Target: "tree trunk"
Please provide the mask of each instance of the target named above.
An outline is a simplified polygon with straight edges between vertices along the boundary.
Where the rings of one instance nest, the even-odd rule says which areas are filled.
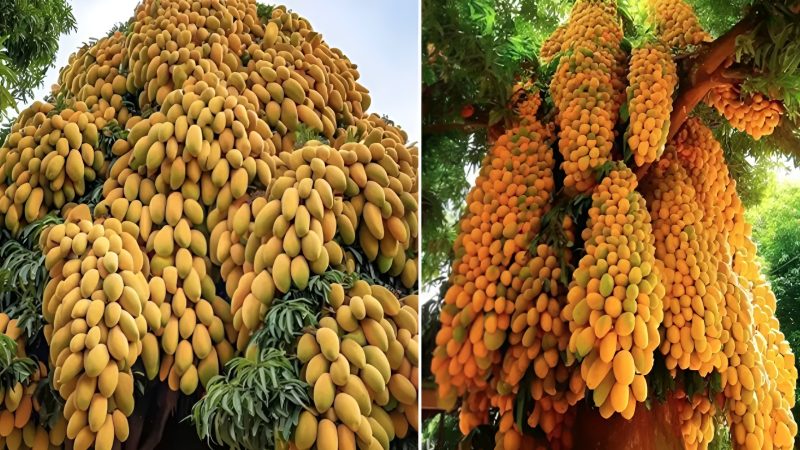
[[[677,408],[673,401],[669,401],[663,404],[653,403],[650,410],[640,402],[633,417],[630,421],[615,413],[610,419],[603,419],[596,408],[591,408],[585,403],[581,403],[575,423],[574,434],[574,448],[589,450],[683,450],[684,448]]]

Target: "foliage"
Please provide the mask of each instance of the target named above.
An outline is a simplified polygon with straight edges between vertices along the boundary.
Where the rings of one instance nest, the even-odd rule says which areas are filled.
[[[525,68],[536,64],[533,41],[534,31],[531,23],[524,20],[513,20],[525,9],[536,9],[536,1],[513,2],[509,1],[473,0],[462,2],[444,2],[425,0],[422,6],[424,27],[422,32],[423,58],[426,62],[423,66],[423,85],[424,115],[439,118],[455,118],[459,109],[448,108],[454,105],[486,104],[492,107],[502,107],[509,93],[509,89],[515,77],[525,74]],[[474,77],[476,67],[481,69],[482,77]]]
[[[800,23],[797,19],[797,14],[791,12],[785,4],[764,2],[764,7],[769,17],[759,22],[755,29],[737,39],[736,61],[746,63],[752,67],[753,75],[748,77],[742,85],[743,93],[760,92],[774,99],[781,100],[789,117],[796,118],[800,115]]]
[[[30,358],[26,357],[18,357],[18,351],[17,342],[13,339],[6,335],[0,333],[0,387],[7,389],[12,387],[17,383],[23,383],[27,381],[34,372],[38,370],[38,364]]]
[[[0,147],[4,144],[7,137],[10,133],[13,125],[13,121],[9,118],[0,125]]]
[[[225,367],[225,375],[217,375],[209,383],[206,396],[193,407],[193,419],[200,437],[236,449],[240,448],[249,449],[275,448],[276,439],[287,440],[298,419],[300,412],[309,404],[308,385],[300,378],[299,361],[287,355],[293,352],[294,343],[303,332],[317,325],[319,318],[319,311],[323,310],[332,283],[342,284],[345,289],[351,288],[358,275],[331,270],[323,274],[311,277],[307,288],[303,291],[294,290],[275,300],[268,310],[262,327],[253,334],[250,343],[259,349],[254,356],[233,358]]]
[[[316,129],[310,127],[304,124],[300,124],[297,128],[295,132],[296,139],[295,141],[294,148],[297,149],[302,148],[309,141],[316,140],[326,145],[330,144],[327,138],[319,133]]]
[[[459,441],[462,437],[458,424],[458,415],[454,413],[439,413],[424,422],[422,430],[423,450],[429,450],[449,448],[454,443]]]
[[[126,22],[119,22],[110,28],[106,36],[107,37],[111,37],[118,32],[126,36],[132,32],[134,23],[133,20],[130,20]]]
[[[14,69],[9,57],[3,51],[5,48],[5,43],[7,37],[0,35],[0,118],[4,118],[5,115],[4,111],[10,108],[16,107],[16,102],[13,92],[19,81],[20,75]],[[6,139],[3,135],[3,141]]]
[[[442,282],[439,288],[439,293],[433,300],[425,302],[421,305],[420,318],[421,327],[420,332],[421,343],[420,344],[423,349],[434,349],[436,346],[435,341],[436,335],[440,327],[439,316],[442,304],[441,300],[448,286],[446,283]],[[431,361],[433,356],[431,351],[425,351],[421,353],[422,381],[433,380],[433,375],[431,372]]]
[[[294,341],[295,337],[301,334],[304,328],[314,326],[318,321],[315,305],[311,299],[305,297],[281,298],[271,305],[264,319],[264,326],[254,333],[251,342],[261,348],[277,347],[289,344]]]
[[[290,432],[297,423],[301,409],[309,404],[308,385],[300,379],[298,363],[289,359],[283,351],[271,348],[261,350],[253,359],[235,357],[225,367],[227,374],[214,376],[208,383],[206,395],[192,408],[192,417],[199,437],[235,449],[253,449],[276,448],[277,439],[284,441],[290,437]]]
[[[354,263],[353,272],[357,278],[350,278],[350,284],[356,279],[360,279],[365,281],[372,285],[381,285],[398,294],[402,297],[410,291],[401,285],[399,279],[386,276],[380,273],[375,265],[368,260],[361,249],[355,245],[342,245],[342,247],[352,258]]]
[[[9,93],[15,99],[26,101],[32,94],[32,90],[42,84],[47,70],[53,66],[55,55],[58,49],[58,42],[61,35],[75,30],[76,23],[70,6],[65,0],[0,0],[0,36],[3,40],[0,51],[0,85],[8,89],[7,93],[0,87],[0,116],[6,108],[15,106],[15,102],[6,103],[7,98],[2,98]],[[13,78],[8,78],[9,71],[14,74]],[[13,79],[13,84],[7,81]]]
[[[708,450],[729,450],[733,448],[731,437],[730,429],[726,423],[724,415],[720,412],[715,416],[714,423],[714,427],[715,433],[713,438],[709,444]]]
[[[723,2],[716,0],[690,0],[690,4],[693,6],[699,20],[704,29],[710,33],[713,37],[718,37],[722,35],[738,22],[738,21],[748,13],[750,7],[756,0],[727,0]]]
[[[257,14],[259,18],[260,18],[262,22],[266,22],[272,17],[272,12],[276,6],[272,5],[268,5],[261,3],[257,3]]]
[[[11,317],[17,319],[19,327],[25,330],[26,336],[31,339],[38,335],[43,326],[43,319],[41,314],[43,291],[48,279],[48,273],[44,266],[44,256],[38,246],[40,234],[46,227],[61,222],[60,218],[54,215],[49,215],[28,225],[22,229],[18,236],[13,237],[4,229],[0,235],[0,239],[3,243],[0,247],[0,280],[0,310],[5,312]]]
[[[64,401],[54,386],[52,379],[55,371],[50,371],[47,377],[40,380],[36,387],[35,396],[41,406],[39,412],[39,417],[40,423],[43,423],[52,428],[63,415]]]
[[[315,275],[310,278],[307,289],[303,291],[292,291],[286,294],[282,298],[275,300],[266,313],[263,326],[252,335],[251,342],[262,349],[271,348],[288,349],[303,332],[307,328],[315,326],[319,319],[319,314],[326,302],[331,283],[341,283],[346,290],[351,287],[356,275],[347,274],[336,270],[332,270],[320,275]]]
[[[469,136],[436,135],[425,140],[424,150],[424,163],[422,167],[422,177],[425,181],[421,187],[422,233],[425,244],[422,249],[422,281],[427,284],[434,278],[440,275],[449,263],[449,256],[455,235],[455,225],[461,213],[459,209],[461,201],[467,194],[469,187],[468,177],[473,178],[485,150],[486,137],[484,132]]]

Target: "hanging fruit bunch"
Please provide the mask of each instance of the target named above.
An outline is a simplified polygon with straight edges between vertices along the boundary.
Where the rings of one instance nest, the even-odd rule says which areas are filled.
[[[649,13],[652,17],[661,39],[667,46],[680,49],[684,49],[692,45],[697,45],[711,40],[711,36],[703,30],[691,5],[683,0],[648,0]]]
[[[50,214],[61,219],[39,235],[44,268],[48,276],[41,305],[47,350],[30,382],[11,386],[0,421],[0,434],[10,448],[70,445],[76,449],[110,449],[143,432],[129,420],[141,395],[133,386],[162,386],[196,401],[213,386],[223,390],[227,363],[235,359],[258,362],[277,351],[289,360],[286,382],[300,385],[297,403],[287,406],[299,421],[269,423],[261,411],[226,419],[229,426],[260,419],[274,433],[247,448],[386,448],[394,440],[416,440],[419,349],[417,315],[418,151],[401,128],[367,110],[372,102],[355,66],[340,50],[330,47],[305,19],[283,7],[265,7],[253,1],[197,1],[145,0],[125,26],[73,54],[50,98],[23,110],[0,149],[0,226],[17,240],[28,225]],[[30,394],[48,373],[52,389],[64,404],[53,423],[42,423],[31,411]],[[305,325],[272,341],[262,336],[283,331],[264,326],[274,305],[283,313],[300,298],[307,302],[294,319]],[[8,335],[17,340],[21,332],[3,314]],[[200,437],[224,441],[215,430]],[[325,297],[327,304],[306,301]]]
[[[728,120],[733,127],[750,135],[757,140],[766,135],[770,135],[779,123],[784,109],[779,102],[765,98],[762,94],[742,95],[738,87],[730,85],[724,85],[710,91],[706,101]]]
[[[303,412],[295,432],[294,445],[299,449],[320,448],[355,448],[356,441],[375,448],[386,448],[395,437],[404,438],[411,428],[418,429],[417,375],[419,352],[417,328],[418,297],[414,295],[399,299],[383,286],[357,281],[347,293],[341,284],[332,284],[327,301],[333,311],[322,319],[317,329],[302,336],[298,343],[298,357],[304,364],[303,369],[306,381],[313,386],[313,409]]]
[[[4,379],[0,399],[0,437],[7,448],[42,449],[63,446],[65,442],[67,423],[64,418],[44,409],[40,394],[42,386],[48,382],[48,366],[41,361],[37,362],[27,356],[25,349],[26,341],[23,330],[19,327],[16,319],[12,319],[3,312],[0,316],[0,332],[4,338],[2,343],[5,360],[13,359],[13,364],[25,367],[25,372],[31,374],[23,381]]]
[[[641,166],[646,163],[651,163],[659,158],[664,150],[670,125],[670,115],[672,111],[672,97],[678,82],[676,67],[671,54],[666,46],[659,42],[648,42],[632,51],[628,76],[629,83],[627,91],[630,121],[626,134],[626,142],[637,166]]]
[[[616,4],[600,1],[576,2],[565,29],[562,51],[568,51],[561,58],[551,83],[550,92],[557,111],[556,121],[560,129],[558,147],[564,159],[561,167],[566,176],[564,184],[571,190],[582,193],[589,192],[596,183],[593,172],[611,158],[611,152],[615,135],[614,125],[617,120],[624,93],[625,61],[626,56],[621,49],[622,29],[616,14]]]
[[[541,61],[559,64],[547,91],[537,93],[534,82],[528,82],[527,98],[536,99],[535,108],[514,96],[516,120],[490,148],[467,200],[454,245],[455,257],[443,302],[431,367],[441,408],[459,408],[460,431],[465,435],[490,426],[498,449],[533,448],[542,437],[552,449],[580,448],[586,437],[571,432],[589,413],[611,422],[649,415],[651,408],[664,408],[685,448],[706,449],[715,436],[729,432],[734,449],[792,449],[797,430],[792,414],[797,373],[788,343],[775,316],[775,298],[757,263],[756,249],[722,147],[702,120],[673,110],[684,68],[675,57],[710,40],[688,4],[680,1],[650,1],[629,55],[622,47],[623,32],[614,1],[579,0],[568,18],[541,46]],[[705,97],[738,127],[757,138],[771,132],[781,117],[780,102],[753,95],[745,113],[744,101],[717,88]],[[552,101],[552,111],[539,107],[547,94]],[[562,159],[558,166],[552,153],[557,143]]]

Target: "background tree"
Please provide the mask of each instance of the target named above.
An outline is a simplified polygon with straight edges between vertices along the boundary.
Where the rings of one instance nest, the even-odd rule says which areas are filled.
[[[74,30],[76,25],[71,6],[65,0],[1,0],[0,5],[0,120],[7,112],[8,108],[15,108],[18,101],[24,102],[30,99],[33,89],[41,85],[47,70],[53,67],[60,36]]]

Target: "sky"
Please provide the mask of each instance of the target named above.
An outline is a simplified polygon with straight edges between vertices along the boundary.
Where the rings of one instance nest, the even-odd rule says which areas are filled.
[[[330,46],[339,48],[356,64],[361,75],[360,83],[370,90],[372,101],[369,111],[386,115],[409,134],[410,141],[420,141],[420,80],[418,59],[419,55],[419,2],[414,0],[367,2],[360,0],[283,0],[283,4],[308,19],[315,30],[321,33]],[[77,22],[77,31],[61,37],[55,65],[48,72],[45,82],[35,93],[33,100],[42,99],[57,80],[59,69],[67,64],[70,54],[76,51],[84,42],[104,36],[114,24],[129,20],[139,0],[68,0]]]

